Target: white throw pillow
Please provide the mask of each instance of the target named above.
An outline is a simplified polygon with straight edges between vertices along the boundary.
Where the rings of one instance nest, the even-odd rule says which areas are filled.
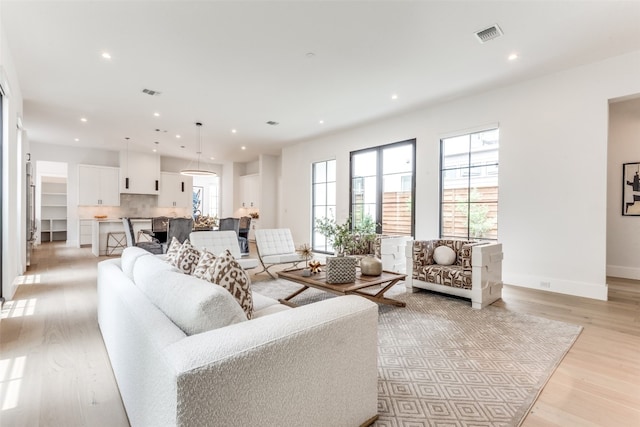
[[[441,265],[451,265],[455,263],[456,259],[456,254],[454,250],[447,246],[438,246],[434,251],[433,258],[436,264]]]

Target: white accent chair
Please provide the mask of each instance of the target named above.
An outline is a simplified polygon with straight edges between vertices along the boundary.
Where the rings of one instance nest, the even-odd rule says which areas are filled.
[[[265,272],[274,278],[276,278],[268,269],[276,265],[289,264],[293,264],[289,269],[296,268],[298,263],[306,261],[297,251],[289,228],[283,229],[255,229],[256,246],[259,260],[264,269],[255,274]]]
[[[256,268],[259,264],[259,260],[252,258],[242,258],[239,242],[235,231],[229,230],[223,231],[202,231],[192,232],[189,237],[191,244],[199,250],[206,250],[212,253],[216,256],[228,249],[244,270]]]

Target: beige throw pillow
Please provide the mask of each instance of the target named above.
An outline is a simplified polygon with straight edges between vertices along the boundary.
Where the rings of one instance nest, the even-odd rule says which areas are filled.
[[[186,274],[192,274],[192,273],[197,265],[200,257],[200,252],[188,241],[190,240],[185,240],[181,246],[175,258],[173,265],[181,271]]]
[[[455,251],[451,248],[447,246],[442,245],[435,248],[433,256],[434,261],[439,265],[451,265],[455,263],[456,259],[456,255]]]
[[[216,258],[214,263],[205,273],[203,279],[227,289],[240,305],[247,316],[247,319],[251,319],[253,312],[253,304],[252,295],[250,287],[250,278],[242,267],[237,262],[228,249]]]
[[[175,259],[178,252],[180,250],[181,244],[175,236],[174,236],[171,241],[168,248],[166,255],[166,261],[172,265],[174,265]]]
[[[210,252],[205,250],[201,251],[199,260],[192,274],[195,277],[202,279],[204,279],[207,271],[210,267],[212,267],[216,259],[216,256]]]

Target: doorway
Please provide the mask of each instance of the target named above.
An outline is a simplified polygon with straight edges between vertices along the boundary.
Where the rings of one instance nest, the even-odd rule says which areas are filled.
[[[57,241],[67,241],[67,235],[68,213],[67,200],[67,164],[59,162],[37,161],[36,166],[36,221],[39,222],[39,231],[38,239],[41,244]]]

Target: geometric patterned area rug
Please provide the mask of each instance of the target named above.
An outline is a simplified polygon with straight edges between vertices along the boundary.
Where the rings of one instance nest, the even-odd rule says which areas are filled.
[[[379,418],[375,425],[380,427],[419,426],[515,427],[521,424],[547,381],[580,334],[583,327],[509,311],[503,308],[490,306],[480,310],[473,310],[469,301],[426,291],[407,293],[401,283],[388,292],[387,296],[404,301],[407,305],[403,308],[386,305],[379,305],[378,388],[378,408]],[[296,284],[282,280],[256,282],[252,286],[255,291],[274,298],[283,298],[300,287]],[[334,295],[313,289],[309,289],[291,301],[301,305],[332,297]]]

